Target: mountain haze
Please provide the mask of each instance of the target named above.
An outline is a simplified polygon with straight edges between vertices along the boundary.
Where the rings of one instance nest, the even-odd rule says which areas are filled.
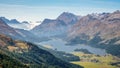
[[[4,34],[10,36],[14,39],[18,39],[26,41],[35,42],[41,41],[39,37],[38,37],[29,31],[22,29],[17,29],[10,26],[5,22],[7,21],[4,21],[4,20],[0,18],[0,34]],[[39,39],[39,40],[38,41],[38,39]]]
[[[53,20],[49,19],[45,19],[42,23],[42,24],[39,25],[32,29],[31,31],[37,35],[41,35],[43,38],[43,36],[47,37],[59,35],[65,34],[69,27],[70,29],[71,25],[75,24],[78,20],[78,17],[75,15],[71,13],[65,12],[64,12],[59,16],[58,17],[58,18]]]
[[[0,17],[5,23],[14,28],[19,29],[29,30],[33,28],[37,25],[40,24],[40,21],[39,21],[32,23],[34,22],[29,22],[25,21],[19,22],[18,20],[14,19],[12,19],[10,20],[4,17]]]

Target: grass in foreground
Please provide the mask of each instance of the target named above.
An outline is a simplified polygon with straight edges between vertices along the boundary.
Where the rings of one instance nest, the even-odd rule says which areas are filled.
[[[119,62],[120,59],[116,57],[111,55],[101,56],[96,55],[92,54],[86,54],[79,52],[73,52],[75,53],[71,53],[73,54],[80,57],[81,61],[70,62],[72,63],[83,66],[85,68],[120,68],[120,67],[110,65],[110,63],[117,62]],[[119,60],[118,61],[118,59],[119,59]]]

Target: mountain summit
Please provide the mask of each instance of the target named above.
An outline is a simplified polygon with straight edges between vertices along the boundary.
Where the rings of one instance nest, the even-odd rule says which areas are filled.
[[[77,16],[71,13],[67,12],[63,12],[60,16],[58,16],[57,20],[61,20],[62,21],[66,24],[69,25],[70,24],[74,24],[77,20]]]
[[[59,16],[58,17],[58,18],[53,20],[49,19],[45,19],[42,23],[42,24],[39,25],[32,29],[31,31],[37,35],[41,35],[42,37],[45,36],[49,37],[52,36],[60,35],[65,34],[66,30],[72,25],[76,23],[78,20],[77,16],[71,13],[65,12],[64,12]]]

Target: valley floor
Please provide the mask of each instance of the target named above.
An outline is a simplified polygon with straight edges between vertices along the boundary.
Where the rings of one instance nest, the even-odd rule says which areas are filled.
[[[83,66],[85,68],[120,68],[120,64],[112,65],[110,64],[115,63],[117,63],[118,62],[119,64],[120,58],[113,56],[109,54],[104,56],[102,56],[91,54],[85,54],[81,52],[73,52],[75,53],[71,53],[73,54],[80,57],[81,60],[79,61],[70,62],[72,63]]]

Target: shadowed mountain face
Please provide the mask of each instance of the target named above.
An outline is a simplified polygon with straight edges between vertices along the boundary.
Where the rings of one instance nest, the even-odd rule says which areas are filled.
[[[42,23],[42,24],[39,25],[32,29],[31,31],[37,35],[46,36],[48,37],[53,36],[65,34],[66,31],[69,27],[70,29],[70,26],[74,24],[78,21],[78,17],[71,13],[69,13],[65,12],[61,14],[57,19],[53,20],[49,19],[45,19]]]
[[[35,45],[30,43],[17,40],[14,40],[9,37],[0,34],[0,57],[1,60],[0,60],[1,62],[0,63],[0,67],[8,67],[6,66],[4,65],[7,64],[9,65],[9,67],[14,67],[13,64],[16,66],[20,67],[20,68],[24,67],[22,68],[52,68],[50,67],[55,68],[82,68],[82,67],[75,65],[74,65],[70,63],[65,62],[55,57],[50,53],[44,50],[39,48]],[[15,62],[18,64],[13,63],[9,63],[11,62]],[[14,59],[16,60],[11,60]],[[1,61],[2,60],[3,60],[5,61]],[[2,57],[3,56],[5,57]]]

